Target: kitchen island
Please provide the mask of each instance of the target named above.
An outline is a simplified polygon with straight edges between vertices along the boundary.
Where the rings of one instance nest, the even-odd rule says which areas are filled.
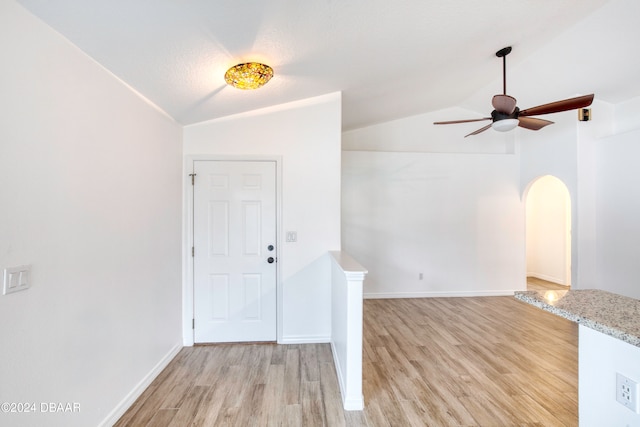
[[[640,426],[639,389],[632,384],[640,382],[640,300],[627,297],[596,289],[582,290],[524,291],[515,293],[515,298],[572,321],[579,323],[579,423],[580,427],[621,426]],[[618,373],[628,379],[632,389],[631,398],[626,400],[624,405],[617,400],[617,391],[621,387]]]

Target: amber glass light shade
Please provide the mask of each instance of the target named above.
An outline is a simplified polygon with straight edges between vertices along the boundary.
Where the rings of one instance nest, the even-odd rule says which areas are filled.
[[[226,83],[239,89],[248,90],[260,88],[268,82],[274,75],[273,70],[270,66],[260,63],[250,62],[236,65],[230,68],[225,74],[225,79]]]

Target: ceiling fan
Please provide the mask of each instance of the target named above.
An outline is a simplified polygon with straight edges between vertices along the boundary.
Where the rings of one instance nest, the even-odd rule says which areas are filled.
[[[490,120],[493,122],[485,126],[465,136],[465,137],[478,134],[492,127],[494,129],[502,132],[511,130],[518,126],[531,130],[538,130],[555,122],[529,116],[549,114],[581,108],[589,106],[593,102],[594,94],[586,95],[554,102],[522,110],[516,106],[517,100],[506,93],[506,57],[511,51],[512,47],[506,47],[496,52],[496,56],[503,58],[503,94],[494,96],[492,100],[493,110],[490,117],[475,119],[447,121],[433,122],[437,125],[444,124],[454,124]]]

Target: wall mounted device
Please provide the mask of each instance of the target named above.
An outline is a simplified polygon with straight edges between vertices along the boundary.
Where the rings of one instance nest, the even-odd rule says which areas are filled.
[[[618,402],[634,412],[638,413],[639,406],[638,405],[638,383],[619,373],[616,373],[616,399]]]
[[[22,265],[20,266],[12,267],[4,269],[4,278],[3,295],[5,295],[28,289],[30,286],[30,273],[31,265]]]
[[[591,109],[589,108],[581,108],[579,109],[578,110],[578,117],[579,121],[590,121],[592,116],[591,113]]]

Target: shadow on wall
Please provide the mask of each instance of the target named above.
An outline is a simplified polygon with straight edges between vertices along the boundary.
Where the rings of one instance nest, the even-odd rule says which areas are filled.
[[[282,299],[283,307],[283,326],[282,343],[307,343],[329,342],[331,333],[331,266],[328,251],[288,277],[283,277],[282,289],[283,295]]]

